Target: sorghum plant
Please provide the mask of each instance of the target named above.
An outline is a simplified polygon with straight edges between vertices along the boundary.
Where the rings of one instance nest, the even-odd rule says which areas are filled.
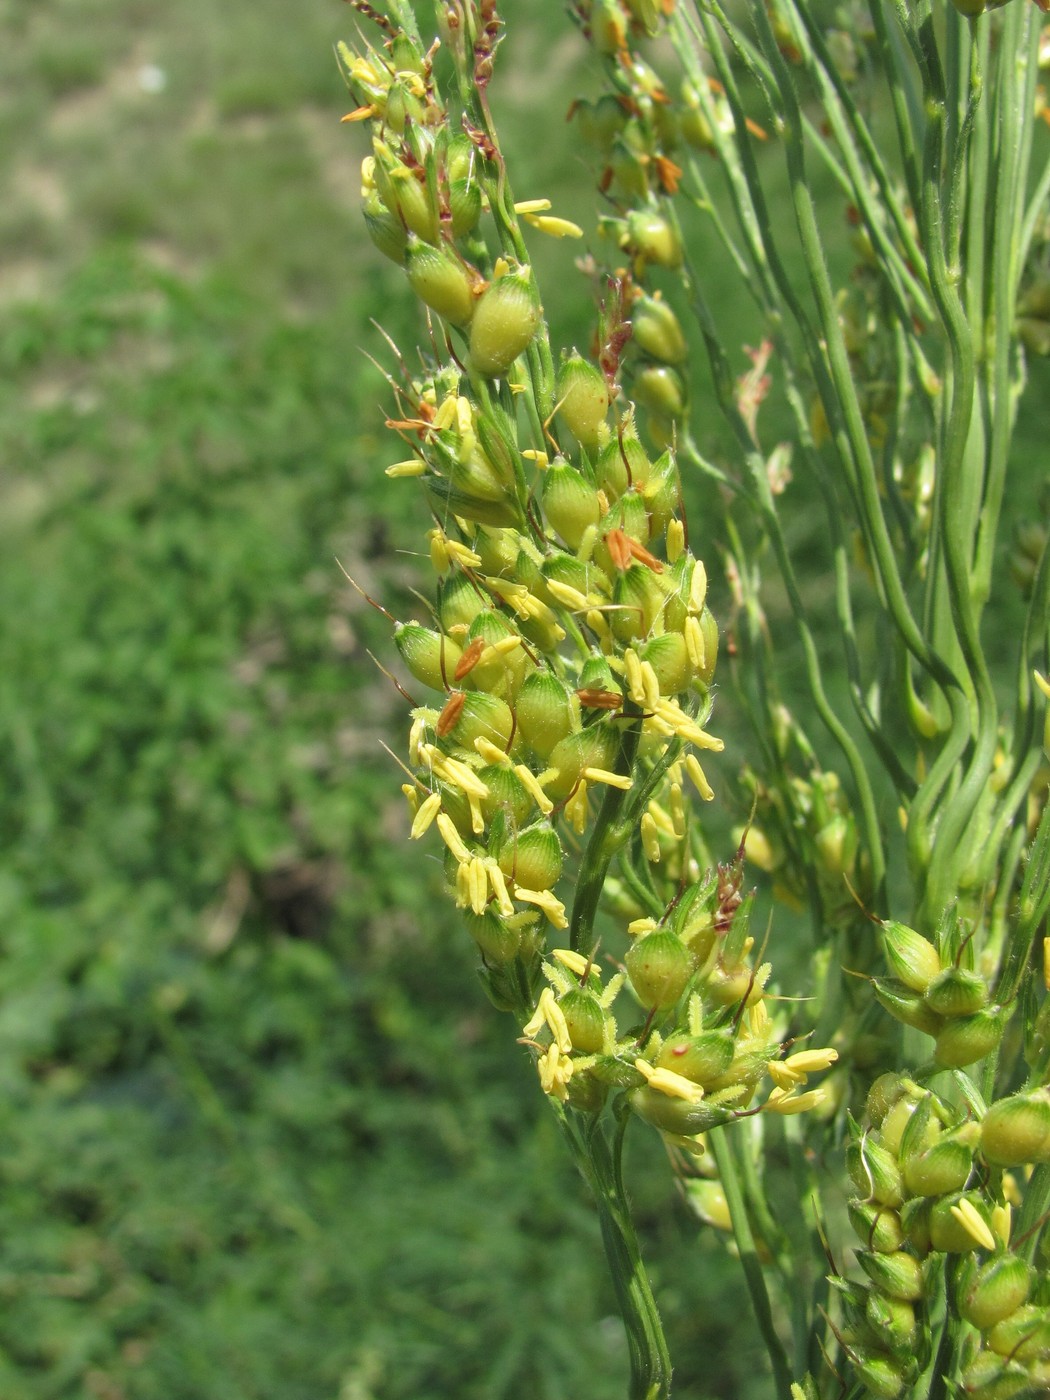
[[[408,0],[351,1],[372,34],[338,56],[372,146],[362,176],[366,228],[427,309],[429,333],[391,368],[391,425],[405,448],[387,475],[418,481],[429,510],[433,593],[427,612],[393,627],[412,703],[405,769],[412,839],[441,843],[448,882],[493,1004],[511,1016],[594,1199],[629,1341],[632,1400],[670,1395],[671,1365],[634,1229],[621,1161],[628,1129],[661,1133],[699,1218],[732,1232],[779,1396],[1021,1396],[1050,1390],[1050,1287],[1044,1229],[1050,1206],[1050,1008],[1045,933],[1050,887],[1046,696],[1050,562],[1037,499],[1004,567],[999,525],[1008,482],[1029,491],[1040,473],[1011,451],[1030,355],[1050,352],[1050,167],[1040,71],[1050,45],[1031,0],[893,0],[828,7],[812,1],[570,0],[567,10],[592,48],[604,90],[573,105],[573,130],[590,151],[603,211],[584,269],[599,290],[594,342],[554,354],[528,240],[582,236],[542,200],[518,200],[487,98],[502,26],[494,0],[437,0],[434,31],[422,32]],[[795,478],[823,505],[843,695],[831,693],[827,656],[790,542]],[[785,985],[752,926],[747,862],[770,873],[775,894],[810,913],[808,975]],[[1009,673],[992,674],[982,616],[1011,571],[1027,602]],[[709,291],[730,276],[752,300],[764,337],[749,359],[720,335]],[[714,762],[748,819],[719,864],[701,824]],[[767,617],[769,598],[784,600],[803,660],[806,721],[786,700],[783,627]],[[707,483],[715,510],[689,534],[681,473]],[[720,759],[719,713],[745,715],[754,740]],[[731,604],[717,621],[708,605],[704,553],[725,572]],[[691,407],[723,415],[727,446],[705,451]],[[850,267],[826,235],[842,215],[852,227]]]

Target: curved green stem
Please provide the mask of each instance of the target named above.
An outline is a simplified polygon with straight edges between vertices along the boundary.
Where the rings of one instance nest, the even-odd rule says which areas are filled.
[[[645,1270],[622,1175],[622,1156],[627,1117],[621,1116],[609,1139],[600,1119],[584,1119],[553,1100],[562,1131],[578,1169],[590,1188],[599,1216],[603,1243],[627,1338],[631,1372],[628,1400],[667,1400],[670,1394],[671,1364],[658,1308]]]

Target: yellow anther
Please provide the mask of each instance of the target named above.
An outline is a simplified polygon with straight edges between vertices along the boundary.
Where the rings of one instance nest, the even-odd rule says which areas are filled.
[[[699,762],[693,754],[687,754],[684,761],[687,773],[704,801],[714,800],[714,793]]]
[[[581,592],[569,585],[557,580],[548,580],[547,585],[548,592],[563,606],[575,612],[584,612],[591,606],[591,601]]]
[[[467,864],[473,859],[472,854],[463,841],[457,830],[450,816],[444,812],[440,812],[436,818],[436,825],[446,845],[456,860],[463,864]]]
[[[1012,1224],[1012,1208],[1008,1201],[1002,1204],[994,1206],[991,1211],[991,1224],[993,1230],[1005,1248],[1009,1248]]]
[[[538,1071],[543,1091],[550,1096],[563,1100],[567,1097],[567,1084],[573,1073],[573,1061],[561,1052],[557,1044],[552,1044],[538,1062]]]
[[[522,215],[549,211],[553,207],[549,198],[540,198],[536,199],[519,201],[514,204],[515,212]]]
[[[411,826],[410,835],[412,839],[419,839],[429,828],[440,811],[441,805],[441,795],[435,791],[418,808]]]
[[[572,1042],[569,1034],[565,1017],[557,1002],[552,998],[547,1007],[547,1022],[554,1040],[560,1050],[565,1054],[571,1052]]]
[[[545,470],[550,462],[547,454],[541,450],[537,449],[526,449],[521,452],[522,457],[533,462],[539,470]]]
[[[648,806],[648,813],[651,817],[658,831],[667,836],[674,837],[676,833],[670,816],[664,808],[655,800],[651,800]]]
[[[661,850],[657,826],[651,814],[647,811],[642,816],[640,824],[640,832],[643,850],[647,859],[651,863],[658,863],[661,859]]]
[[[649,661],[641,661],[642,692],[643,697],[641,702],[646,709],[650,710],[655,709],[660,700],[660,691],[659,680],[653,667]]]
[[[470,907],[477,916],[483,914],[488,903],[489,895],[489,886],[486,867],[484,860],[478,856],[470,861],[469,879]]]
[[[627,929],[628,934],[634,936],[648,933],[654,931],[658,926],[657,921],[651,917],[647,916],[632,921],[628,924]]]
[[[706,599],[707,585],[706,569],[702,561],[697,560],[691,576],[688,603],[688,612],[698,614],[702,611]]]
[[[562,948],[552,949],[550,956],[578,977],[583,977],[587,972],[590,965],[590,960],[574,950]]]
[[[674,836],[680,838],[684,837],[687,829],[687,816],[680,779],[671,782],[670,793],[670,813]]]
[[[990,1251],[994,1251],[996,1247],[996,1239],[987,1223],[970,1200],[964,1197],[960,1201],[950,1207],[950,1212],[955,1219],[980,1246]]]
[[[392,464],[385,469],[384,474],[388,477],[393,479],[400,478],[417,477],[425,474],[427,468],[425,462],[418,458],[414,458]]]
[[[819,1088],[800,1094],[775,1088],[771,1093],[763,1108],[783,1116],[789,1116],[801,1113],[817,1106],[824,1101],[826,1095],[824,1090]]]
[[[699,671],[704,670],[706,659],[706,647],[702,629],[697,618],[691,615],[686,617],[683,632],[688,657],[692,666]]]
[[[577,835],[582,836],[586,830],[588,811],[587,782],[581,780],[578,784],[575,791],[565,804],[564,811],[565,817]]]
[[[519,764],[514,767],[514,772],[531,796],[543,815],[549,815],[555,805],[543,790],[540,784],[540,780],[523,764]]]
[[[666,535],[666,553],[668,562],[673,565],[682,555],[685,545],[685,534],[684,527],[681,521],[675,517],[668,524]]]
[[[680,1099],[688,1103],[698,1104],[703,1100],[704,1092],[702,1086],[670,1070],[653,1066],[643,1059],[637,1058],[634,1062],[634,1068],[646,1078],[649,1087],[670,1097]]]
[[[599,783],[626,791],[630,790],[634,781],[628,776],[614,773],[604,769],[595,767],[585,767],[582,773],[583,778],[592,783]]]
[[[523,215],[526,222],[539,231],[551,236],[559,238],[583,238],[583,232],[580,226],[569,220],[554,216],[530,214]]]
[[[474,741],[475,750],[486,763],[501,766],[511,766],[511,761],[508,754],[483,736],[478,736]]]
[[[516,886],[515,891],[515,899],[534,904],[544,913],[551,924],[556,928],[560,929],[568,927],[564,904],[550,891],[536,891]]]
[[[545,987],[540,994],[533,1015],[523,1028],[523,1036],[534,1037],[547,1023],[547,1006],[554,1001],[554,995],[550,987]]]
[[[458,414],[458,400],[456,394],[450,394],[442,401],[433,418],[433,428],[439,431],[446,430],[456,422]]]
[[[646,702],[644,685],[640,659],[635,651],[629,648],[625,651],[623,659],[625,668],[629,696],[634,703],[644,706]]]
[[[767,1072],[777,1088],[786,1092],[803,1082],[804,1077],[793,1070],[783,1061],[772,1060],[767,1062]]]
[[[496,861],[489,857],[485,862],[488,878],[496,898],[499,911],[506,919],[514,915],[514,906],[509,894],[504,874]]]
[[[838,1052],[834,1049],[829,1047],[818,1049],[809,1049],[794,1053],[786,1058],[782,1063],[794,1073],[800,1075],[804,1079],[808,1074],[820,1072],[827,1069],[839,1059]]]

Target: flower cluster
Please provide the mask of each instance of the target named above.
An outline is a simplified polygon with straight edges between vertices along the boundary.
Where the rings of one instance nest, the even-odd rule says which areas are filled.
[[[494,1003],[518,1014],[546,1093],[586,1111],[600,1108],[611,1086],[626,1092],[630,1109],[657,1128],[697,1149],[697,1133],[747,1111],[764,1076],[773,1083],[760,1108],[791,1115],[818,1102],[805,1078],[833,1061],[834,1051],[786,1051],[764,992],[771,968],[753,960],[741,858],[703,878],[686,790],[713,797],[700,757],[723,746],[707,729],[718,648],[704,565],[690,550],[673,441],[676,407],[655,453],[646,448],[618,379],[626,346],[637,344],[636,397],[643,371],[656,378],[685,356],[685,340],[671,309],[625,274],[606,285],[594,361],[573,350],[554,368],[539,293],[522,235],[522,223],[558,237],[576,230],[546,214],[546,200],[513,203],[499,150],[480,103],[497,37],[483,7],[463,12],[445,37],[474,94],[457,133],[432,79],[436,50],[388,20],[383,46],[339,53],[358,105],[350,117],[372,123],[372,152],[364,167],[365,216],[378,247],[403,265],[409,282],[431,314],[434,355],[419,375],[403,374],[393,426],[410,452],[387,472],[420,482],[435,522],[428,539],[437,588],[429,615],[396,623],[395,643],[411,678],[434,696],[413,706],[406,791],[414,838],[441,837],[448,883],[481,956],[483,980]],[[624,969],[602,984],[595,910],[619,859],[625,900],[635,911]],[[651,216],[627,236],[636,276],[673,253],[673,228]],[[627,981],[636,1015],[622,1032],[613,1005]],[[567,930],[566,946],[548,951],[548,934]],[[574,885],[570,908],[558,891]]]
[[[993,1105],[978,1121],[971,1105],[956,1106],[900,1075],[886,1074],[874,1083],[867,1100],[867,1126],[854,1125],[846,1162],[856,1195],[849,1202],[849,1220],[862,1245],[856,1258],[867,1277],[866,1284],[836,1278],[843,1318],[840,1338],[869,1394],[893,1400],[931,1360],[926,1353],[932,1331],[921,1314],[933,1304],[945,1256],[965,1256],[953,1273],[954,1306],[975,1331],[969,1343],[963,1381],[966,1394],[990,1398],[1030,1392],[1050,1382],[1050,1329],[1046,1307],[1048,1279],[1025,1260],[1022,1241],[1011,1248],[1011,1198],[1017,1199],[1017,1184],[1002,1168],[1050,1160],[1050,1100],[1044,1092],[1017,1095]]]

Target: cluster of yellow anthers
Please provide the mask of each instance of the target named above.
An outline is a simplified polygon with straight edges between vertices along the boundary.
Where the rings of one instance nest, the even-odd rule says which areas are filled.
[[[713,971],[717,957],[700,966],[690,953],[688,982],[681,986],[682,965],[673,972],[674,946],[668,938],[659,950],[631,948],[626,967],[604,984],[592,961],[568,949],[555,949],[542,971],[549,982],[522,1034],[538,1051],[538,1070],[544,1091],[583,1109],[600,1107],[610,1087],[625,1090],[630,1108],[677,1145],[697,1154],[704,1150],[703,1133],[748,1112],[765,1111],[788,1115],[804,1112],[822,1102],[822,1090],[805,1088],[809,1075],[826,1070],[838,1057],[833,1049],[801,1050],[784,1056],[774,1024],[761,993],[727,1020],[723,986],[704,972]],[[651,1012],[640,1033],[636,1025],[622,1036],[612,1007],[627,979],[635,996]],[[774,1082],[757,1110],[751,1103],[764,1077]],[[674,1004],[666,1004],[675,990],[680,994]]]
[[[1010,1169],[1050,1161],[1050,1092],[1036,1089],[1001,1099],[979,1116],[972,1105],[960,1108],[895,1073],[877,1079],[867,1099],[867,1127],[855,1127],[846,1160],[856,1195],[849,1203],[849,1219],[863,1246],[856,1254],[868,1282],[836,1280],[842,1306],[841,1339],[869,1393],[890,1400],[902,1393],[930,1359],[921,1351],[931,1333],[921,1318],[928,1301],[936,1306],[937,1255],[964,1256],[952,1272],[955,1309],[975,1330],[963,1379],[964,1393],[989,1400],[999,1396],[1034,1393],[1050,1383],[1050,1315],[1037,1300],[1045,1297],[1046,1275],[1028,1264],[1022,1247],[1011,1248],[1011,1202],[1021,1199]]]

